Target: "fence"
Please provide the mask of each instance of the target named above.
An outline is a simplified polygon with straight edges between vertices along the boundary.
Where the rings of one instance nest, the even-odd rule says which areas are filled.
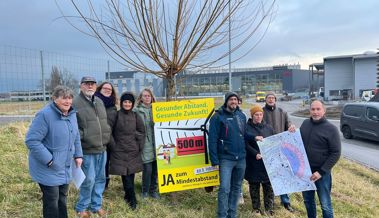
[[[73,82],[78,89],[80,78],[85,75],[89,75],[93,76],[99,81],[105,81],[106,72],[122,71],[126,68],[115,61],[99,58],[83,57],[64,54],[53,52],[34,49],[22,48],[11,46],[0,45],[0,115],[9,114],[32,114],[45,104],[40,102],[45,96],[49,96],[51,91],[49,87],[52,71],[59,72],[67,82]]]

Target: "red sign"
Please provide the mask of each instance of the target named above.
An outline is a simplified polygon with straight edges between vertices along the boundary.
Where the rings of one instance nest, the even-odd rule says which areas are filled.
[[[193,137],[178,138],[176,139],[177,155],[180,156],[194,154],[204,153],[205,152],[205,148],[204,137],[202,136],[195,136]]]

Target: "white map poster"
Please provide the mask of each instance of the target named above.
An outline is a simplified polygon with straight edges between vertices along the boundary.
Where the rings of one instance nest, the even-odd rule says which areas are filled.
[[[310,190],[316,190],[315,183],[310,181],[311,171],[309,163],[299,129],[297,129],[295,133],[285,132],[264,138],[262,142],[257,141],[266,170],[268,174],[275,196],[296,192],[300,192]]]

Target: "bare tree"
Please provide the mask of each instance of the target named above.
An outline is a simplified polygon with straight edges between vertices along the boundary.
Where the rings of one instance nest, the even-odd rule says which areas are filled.
[[[234,53],[232,62],[239,60],[252,50],[262,38],[273,18],[275,0],[169,0],[105,0],[103,5],[94,4],[92,0],[84,1],[71,0],[76,15],[70,16],[60,8],[65,18],[77,29],[91,36],[96,37],[105,50],[115,59],[125,66],[163,78],[167,81],[166,97],[169,101],[175,92],[175,75],[184,70],[197,71],[205,68],[226,66],[229,53]],[[233,45],[229,51],[228,45],[230,31],[232,34]],[[77,18],[80,22],[76,22]],[[80,24],[84,24],[85,28]]]
[[[50,78],[46,79],[45,82],[45,90],[51,92],[55,87],[59,85],[63,85],[68,87],[72,89],[76,92],[78,91],[78,85],[79,81],[75,78],[73,74],[71,73],[66,69],[61,70],[56,66],[52,66],[52,69],[50,74]],[[40,85],[42,88],[43,84],[41,80]]]

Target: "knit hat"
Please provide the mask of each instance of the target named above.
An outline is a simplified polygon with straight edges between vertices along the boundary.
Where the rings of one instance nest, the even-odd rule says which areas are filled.
[[[257,112],[262,112],[263,114],[263,110],[261,106],[257,104],[256,104],[252,106],[250,110],[251,116],[252,116]]]
[[[265,98],[266,100],[268,96],[272,96],[275,97],[276,100],[276,96],[274,92],[270,91],[268,92],[267,93]]]
[[[224,104],[225,108],[227,104],[229,98],[233,96],[237,97],[238,100],[239,98],[239,97],[237,93],[233,92],[228,92],[225,94],[224,101],[225,99]]]
[[[135,99],[134,95],[132,95],[134,94],[130,92],[127,92],[123,93],[120,99],[120,106],[122,109],[122,105],[123,101],[128,100],[132,102],[132,108],[134,107]]]

